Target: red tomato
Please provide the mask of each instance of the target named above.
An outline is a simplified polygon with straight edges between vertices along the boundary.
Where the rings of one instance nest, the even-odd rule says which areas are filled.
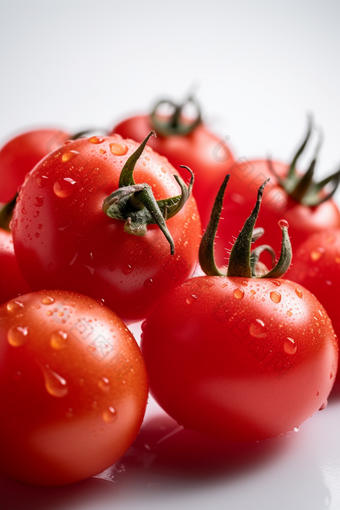
[[[34,290],[44,288],[59,288],[81,292],[103,301],[125,321],[142,320],[155,304],[161,295],[193,274],[197,263],[199,239],[201,228],[195,200],[190,197],[178,214],[166,222],[175,244],[175,254],[171,256],[168,242],[157,225],[150,225],[143,237],[127,234],[122,221],[110,218],[103,212],[103,202],[119,185],[119,179],[123,166],[138,146],[135,142],[116,137],[94,137],[68,142],[60,149],[49,155],[30,173],[22,188],[12,222],[14,245],[19,266],[26,280]],[[136,183],[149,183],[157,200],[180,195],[179,187],[174,177],[177,173],[172,166],[147,146],[135,165],[134,176]]]
[[[45,155],[59,147],[68,139],[70,135],[61,130],[53,129],[40,129],[25,132],[16,136],[6,143],[0,150],[0,180],[1,184],[0,193],[0,202],[6,203],[13,199],[19,186],[23,183],[25,176]]]
[[[291,280],[295,281],[304,286],[317,297],[317,298],[324,306],[332,321],[336,333],[340,338],[340,320],[338,298],[338,294],[340,286],[340,230],[328,230],[314,234],[302,243],[294,256],[294,263],[289,271],[289,276]]]
[[[152,128],[157,132],[157,138],[150,139],[150,146],[160,154],[166,157],[169,161],[181,174],[183,178],[187,178],[186,172],[180,169],[180,165],[187,165],[193,170],[195,177],[194,196],[196,200],[203,228],[207,225],[214,200],[219,188],[221,181],[235,162],[234,158],[226,142],[216,135],[202,122],[195,126],[193,130],[187,134],[181,134],[181,129],[189,124],[183,118],[178,130],[174,129],[166,136],[157,130],[157,125],[153,124],[150,115],[140,115],[126,119],[113,128],[112,133],[118,133],[124,138],[129,138],[141,142]],[[163,125],[166,118],[161,117]]]
[[[277,436],[297,427],[324,405],[334,382],[337,368],[338,348],[331,322],[324,308],[308,290],[288,280],[247,280],[236,277],[199,277],[190,280],[171,292],[160,302],[144,324],[141,345],[149,377],[151,393],[164,410],[185,428],[213,437],[228,440],[258,440]]]
[[[110,310],[88,297],[65,291],[41,291],[23,296],[0,307],[0,394],[3,418],[0,423],[0,473],[26,483],[48,486],[55,486],[73,483],[90,477],[109,467],[121,457],[135,439],[142,422],[146,406],[148,390],[145,366],[139,349],[132,335],[121,320]]]
[[[23,278],[18,266],[14,251],[12,234],[0,228],[0,304],[4,303],[9,300],[23,294],[30,292],[30,290]]]
[[[226,191],[223,213],[223,219],[220,223],[218,231],[219,242],[216,248],[216,259],[220,265],[226,265],[232,239],[236,238],[242,227],[244,219],[250,212],[255,199],[258,188],[266,178],[270,177],[270,181],[264,190],[263,201],[257,222],[258,226],[264,228],[265,233],[260,242],[271,244],[277,254],[280,250],[280,239],[277,235],[277,222],[282,218],[288,221],[290,227],[289,231],[294,255],[299,245],[307,239],[313,233],[322,231],[326,228],[335,228],[340,227],[340,211],[332,199],[328,200],[315,207],[311,207],[298,202],[288,196],[284,189],[279,185],[275,176],[269,170],[267,160],[254,160],[235,165],[231,170],[231,178]],[[273,161],[273,166],[278,174],[282,176],[287,174],[289,165]]]

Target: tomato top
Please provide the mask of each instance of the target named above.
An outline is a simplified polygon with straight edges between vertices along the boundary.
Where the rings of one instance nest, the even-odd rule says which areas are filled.
[[[133,140],[124,140],[118,135],[111,137],[94,137],[65,142],[64,146],[49,155],[37,165],[27,178],[20,193],[13,219],[13,237],[19,265],[26,279],[34,289],[48,288],[60,288],[78,291],[102,300],[125,320],[141,320],[154,304],[160,295],[179,282],[183,281],[192,274],[196,266],[199,240],[201,229],[195,201],[191,196],[175,216],[165,222],[174,242],[175,254],[171,256],[168,242],[158,225],[149,224],[142,237],[127,233],[121,220],[110,218],[103,210],[104,201],[120,188],[120,177],[124,166],[139,147]],[[182,190],[173,175],[178,175],[165,158],[146,147],[143,153],[135,163],[133,173],[134,182],[138,185],[146,183],[152,191],[156,202],[174,197],[178,201]],[[126,200],[130,195],[124,196],[125,186],[122,200],[118,200],[116,204],[124,203],[121,219],[126,223],[126,210],[133,210],[134,204]],[[142,211],[144,206],[137,199],[138,205]]]
[[[47,154],[58,147],[69,138],[69,134],[63,131],[55,129],[40,129],[25,132],[16,136],[6,143],[0,150],[0,180],[1,184],[0,191],[0,202],[6,203],[12,200],[18,188],[23,182],[26,174],[31,171],[36,164]]]

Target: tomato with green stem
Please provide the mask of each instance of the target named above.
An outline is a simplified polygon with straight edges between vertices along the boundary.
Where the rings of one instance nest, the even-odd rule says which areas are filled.
[[[147,375],[140,350],[132,335],[116,314],[89,297],[66,291],[49,290],[27,294],[0,306],[0,397],[3,418],[0,423],[0,473],[22,482],[44,486],[58,486],[74,483],[97,474],[111,466],[126,452],[138,433],[144,416],[148,393]]]
[[[195,97],[190,96],[180,105],[171,100],[162,100],[157,102],[150,115],[140,115],[127,118],[113,128],[111,134],[117,133],[125,138],[129,138],[141,142],[152,128],[157,133],[157,137],[150,140],[150,146],[160,154],[167,158],[176,169],[183,165],[188,165],[195,172],[195,185],[194,194],[198,207],[203,228],[208,224],[211,209],[222,178],[236,161],[227,142],[214,134],[202,120],[201,109]],[[189,105],[195,109],[195,116],[190,119],[184,114]],[[171,114],[161,115],[161,108],[167,107],[171,110]],[[186,178],[185,170],[180,171],[182,177]]]
[[[94,136],[71,141],[42,160],[29,175],[20,192],[12,223],[14,244],[18,263],[24,277],[32,289],[59,288],[83,293],[100,300],[112,309],[126,322],[142,320],[156,303],[160,296],[192,275],[197,263],[201,226],[195,201],[191,194],[194,175],[186,170],[191,179],[187,186],[172,166],[146,145],[152,131],[141,145],[129,140],[124,140],[118,135],[111,137]]]
[[[231,250],[227,274],[223,275],[216,266],[214,258],[214,244],[227,178],[217,196],[209,225],[203,236],[200,248],[200,263],[207,276],[192,278],[166,295],[144,322],[141,346],[149,377],[151,393],[163,409],[181,425],[188,429],[216,438],[235,441],[259,440],[274,437],[296,428],[319,409],[324,407],[334,382],[338,363],[338,345],[330,319],[320,302],[305,288],[295,283],[281,278],[289,265],[291,258],[291,247],[288,234],[288,224],[284,219],[278,223],[282,231],[281,255],[273,269],[259,277],[256,266],[262,252],[267,251],[273,256],[273,249],[267,245],[262,245],[251,251],[255,222],[259,212],[264,187],[267,181],[259,188],[256,205]]]

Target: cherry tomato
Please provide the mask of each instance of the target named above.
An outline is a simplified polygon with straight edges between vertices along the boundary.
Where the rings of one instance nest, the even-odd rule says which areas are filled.
[[[2,474],[26,483],[47,486],[56,486],[73,483],[88,478],[107,468],[119,459],[135,439],[142,422],[146,406],[148,390],[146,371],[140,351],[132,335],[118,316],[89,297],[66,291],[38,291],[8,302],[0,307],[0,394],[3,418],[0,424],[0,470]]]
[[[335,379],[338,361],[338,345],[330,319],[320,302],[307,289],[289,280],[277,279],[285,270],[291,258],[287,221],[279,222],[283,235],[281,255],[274,269],[264,276],[258,277],[253,272],[256,259],[261,250],[269,248],[265,245],[250,254],[250,244],[265,182],[258,191],[257,204],[234,244],[230,257],[227,276],[219,276],[213,257],[214,239],[222,206],[223,195],[222,190],[217,198],[211,221],[203,236],[200,251],[200,265],[210,276],[192,278],[166,295],[143,323],[142,348],[149,377],[151,392],[163,409],[182,426],[214,438],[240,441],[259,440],[277,436],[298,427],[317,410],[324,408]]]
[[[221,221],[218,230],[219,242],[217,246],[216,259],[220,265],[227,263],[230,242],[237,236],[243,225],[243,220],[249,213],[256,196],[257,189],[266,178],[271,178],[264,192],[263,201],[257,224],[265,230],[263,241],[271,244],[277,253],[280,249],[280,241],[276,234],[277,222],[282,218],[288,221],[290,228],[290,236],[294,254],[300,244],[308,238],[313,233],[322,231],[327,228],[340,228],[340,213],[338,208],[331,198],[338,185],[340,176],[339,170],[320,183],[314,183],[312,179],[317,159],[317,152],[305,174],[298,173],[295,168],[299,158],[310,138],[313,123],[310,121],[306,137],[290,165],[275,161],[262,160],[241,161],[234,165],[230,171],[232,177],[226,191],[226,199],[223,213],[224,221]],[[332,185],[331,192],[327,194],[323,188],[328,184]]]
[[[102,301],[126,321],[142,320],[152,308],[162,294],[193,274],[197,263],[199,239],[201,228],[195,200],[191,196],[176,216],[170,217],[171,207],[163,207],[164,214],[171,218],[165,221],[175,246],[175,253],[171,256],[169,243],[161,229],[156,225],[140,228],[139,215],[147,210],[138,202],[136,222],[126,221],[124,226],[122,221],[107,216],[103,210],[104,202],[118,210],[118,216],[126,214],[118,205],[127,200],[124,192],[148,185],[157,201],[176,196],[177,204],[181,191],[174,177],[177,173],[169,163],[147,146],[135,164],[133,175],[137,184],[131,187],[119,188],[123,195],[112,197],[118,189],[122,168],[130,167],[130,160],[140,149],[137,143],[117,136],[111,137],[94,137],[67,142],[63,147],[47,156],[28,176],[22,188],[12,222],[14,245],[19,266],[26,280],[33,290],[45,288],[60,288],[84,293]],[[130,235],[134,226],[145,236]],[[127,202],[126,207],[129,215],[134,206]],[[136,191],[137,196],[143,195],[143,191]]]
[[[340,321],[338,301],[338,295],[340,284],[340,229],[335,230],[328,230],[314,234],[301,244],[294,256],[294,262],[289,271],[289,275],[290,279],[302,285],[315,295],[319,301],[323,304],[332,321],[336,334],[340,337]]]
[[[0,193],[0,202],[6,203],[13,199],[19,186],[23,183],[25,176],[45,155],[59,147],[71,136],[62,130],[52,129],[40,129],[25,132],[16,136],[7,142],[0,150],[0,180],[1,184]]]
[[[203,228],[208,224],[211,209],[221,181],[235,161],[228,144],[213,133],[201,119],[199,108],[196,101],[190,97],[184,104],[177,106],[171,101],[161,101],[156,106],[152,114],[135,116],[125,119],[113,128],[112,133],[118,133],[124,138],[129,138],[141,142],[152,128],[157,132],[157,138],[150,139],[150,146],[161,155],[165,156],[174,167],[179,170],[183,178],[186,178],[186,174],[180,170],[180,165],[187,165],[194,171],[195,177],[194,195],[196,200]],[[180,115],[189,102],[193,102],[198,111],[196,120],[191,124]],[[158,107],[164,103],[169,104],[174,107],[174,115],[167,117],[158,115]]]
[[[2,304],[9,300],[22,294],[30,292],[30,290],[23,278],[18,266],[14,251],[12,234],[0,228],[0,304]]]

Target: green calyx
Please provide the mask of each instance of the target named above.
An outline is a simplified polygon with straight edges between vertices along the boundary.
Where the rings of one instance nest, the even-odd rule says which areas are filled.
[[[226,275],[220,272],[215,263],[214,254],[214,244],[222,207],[225,190],[230,176],[228,174],[224,180],[216,198],[208,226],[202,237],[199,250],[199,260],[202,270],[209,276],[220,276],[254,278],[279,278],[286,272],[290,264],[292,257],[292,253],[291,246],[288,234],[288,223],[284,220],[279,220],[279,225],[282,231],[282,236],[281,253],[279,259],[275,265],[275,251],[268,245],[262,245],[251,251],[251,244],[260,238],[265,231],[261,228],[254,228],[259,212],[264,188],[269,180],[268,178],[258,189],[257,200],[255,206],[251,214],[245,222],[243,227],[233,246],[231,251]],[[266,274],[257,275],[256,268],[260,256],[264,251],[268,251],[272,255],[273,268]]]
[[[296,165],[299,158],[303,152],[310,138],[313,126],[313,120],[310,116],[308,119],[308,127],[307,132],[302,144],[297,151],[289,167],[288,174],[284,177],[280,177],[276,172],[270,159],[267,161],[270,172],[275,176],[278,182],[284,189],[289,197],[304,205],[312,207],[317,206],[331,198],[334,194],[340,182],[340,169],[318,183],[313,182],[313,177],[318,155],[322,142],[322,136],[320,132],[319,137],[319,141],[316,148],[314,156],[306,172],[302,175],[296,172]],[[331,189],[327,194],[324,189],[329,184],[333,185]]]
[[[200,107],[197,101],[193,96],[189,96],[182,104],[177,104],[170,100],[160,100],[155,106],[150,116],[151,124],[157,134],[163,137],[167,137],[176,135],[183,136],[189,135],[202,121]],[[190,104],[196,109],[196,116],[190,123],[183,118],[183,110]],[[173,109],[173,113],[169,116],[164,117],[159,115],[159,111],[160,107],[165,105],[169,106]]]
[[[103,211],[111,218],[121,220],[125,222],[124,229],[129,234],[140,236],[144,236],[147,231],[147,226],[151,224],[157,224],[170,244],[170,250],[173,255],[175,250],[174,242],[165,222],[177,214],[182,208],[188,199],[191,193],[194,181],[194,176],[192,170],[185,166],[181,166],[189,171],[191,175],[190,184],[186,185],[180,176],[173,175],[181,189],[181,194],[167,199],[155,201],[151,186],[145,183],[140,184],[136,184],[133,177],[134,170],[136,163],[143,151],[147,142],[151,136],[156,136],[152,130],[134,153],[129,157],[124,166],[121,173],[119,183],[119,188],[108,196],[103,203]]]
[[[12,219],[13,213],[16,203],[18,195],[17,193],[14,198],[7,204],[0,208],[0,228],[9,232],[11,231],[10,227],[10,223]]]

